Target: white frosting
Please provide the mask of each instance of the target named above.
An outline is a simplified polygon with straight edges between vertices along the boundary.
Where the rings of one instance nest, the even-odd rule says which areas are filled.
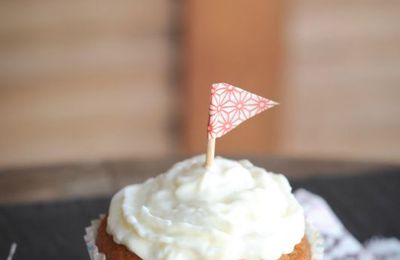
[[[204,166],[204,156],[199,156],[177,163],[166,173],[148,180],[144,183],[125,187],[113,197],[109,212],[107,232],[112,235],[116,243],[122,244],[144,260],[237,260],[241,259],[254,260],[276,260],[283,254],[292,252],[295,245],[301,241],[305,230],[305,223],[302,209],[291,193],[291,188],[287,180],[283,175],[271,173],[254,166],[247,160],[235,161],[217,157],[212,168],[207,170]]]

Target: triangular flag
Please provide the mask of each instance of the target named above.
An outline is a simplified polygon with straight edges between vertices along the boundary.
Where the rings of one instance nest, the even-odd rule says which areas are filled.
[[[278,104],[277,102],[262,97],[226,83],[216,83],[212,85],[209,110],[208,133],[208,138],[213,139],[221,137],[233,129],[246,120]]]

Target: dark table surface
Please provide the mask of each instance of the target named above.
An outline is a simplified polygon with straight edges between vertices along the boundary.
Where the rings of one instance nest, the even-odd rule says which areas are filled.
[[[13,260],[32,259],[78,259],[87,260],[88,257],[83,239],[84,228],[89,225],[90,220],[107,211],[111,195],[87,198],[40,202],[20,203],[11,203],[7,202],[0,204],[0,259],[6,259],[12,242],[16,242],[18,246]],[[364,241],[373,236],[400,237],[400,167],[391,167],[390,168],[369,170],[367,173],[357,172],[353,174],[317,175],[298,179],[290,177],[292,186],[296,189],[301,187],[320,195],[327,201],[344,224],[357,239]]]

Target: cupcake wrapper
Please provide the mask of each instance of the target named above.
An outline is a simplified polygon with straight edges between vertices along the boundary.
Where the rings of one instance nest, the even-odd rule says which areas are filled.
[[[306,220],[306,229],[305,231],[306,235],[311,247],[312,260],[323,260],[324,258],[324,245],[322,237],[318,231],[308,222]]]
[[[85,229],[86,233],[84,236],[84,238],[89,254],[91,260],[107,260],[105,255],[99,252],[98,248],[95,243],[97,235],[97,231],[101,221],[104,217],[104,215],[100,215],[99,219],[93,220],[91,221],[91,225]]]
[[[91,260],[108,260],[104,254],[100,253],[95,243],[97,235],[97,231],[101,221],[104,217],[104,215],[100,215],[99,219],[93,220],[91,221],[91,225],[85,229],[86,231],[84,238],[87,248]],[[324,250],[322,238],[317,230],[308,223],[306,225],[306,235],[309,242],[311,246],[312,260],[323,260],[323,254]]]

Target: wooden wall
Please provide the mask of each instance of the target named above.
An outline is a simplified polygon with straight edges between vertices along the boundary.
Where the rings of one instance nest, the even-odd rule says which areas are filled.
[[[297,0],[286,1],[285,40],[286,51],[283,78],[284,82],[282,107],[284,115],[281,152],[296,155],[316,157],[393,161],[400,162],[400,17],[400,2],[395,0],[337,1]]]
[[[274,100],[280,100],[279,87],[280,83],[281,37],[281,2],[277,0],[261,1],[257,0],[245,1],[233,1],[229,0],[217,1],[208,0],[202,1],[191,0],[186,3],[185,15],[186,27],[184,41],[184,71],[183,80],[184,94],[186,98],[184,105],[187,109],[184,113],[184,150],[194,153],[205,152],[207,140],[206,134],[207,114],[211,83],[223,81],[246,89]],[[278,107],[256,117],[244,125],[239,127],[222,138],[217,140],[217,153],[230,154],[262,153],[276,151],[280,136],[279,131],[280,111]]]
[[[170,1],[158,0],[138,1],[124,0],[112,1],[82,0],[60,1],[45,0],[33,1],[0,1],[0,166],[48,163],[134,156],[141,157],[168,154],[173,148],[170,133],[170,117],[174,115],[173,89],[171,85],[171,75],[174,71],[173,45],[171,39],[174,7]]]
[[[218,154],[275,153],[297,156],[400,161],[400,108],[398,101],[400,97],[400,24],[399,20],[400,2],[393,0],[339,1],[295,0],[291,1],[269,0],[231,1],[191,0],[183,2],[160,0],[136,1],[126,0],[108,1],[82,0],[60,1],[42,0],[0,1],[0,167],[73,161],[169,155],[176,152],[197,153],[205,151],[208,97],[210,84],[217,81],[225,81],[278,101],[283,104],[258,116],[217,142]],[[175,75],[178,57],[182,58],[179,75]],[[180,87],[174,87],[173,79],[178,79]],[[182,18],[176,11],[182,7]]]
[[[223,153],[275,153],[296,156],[387,161],[400,161],[400,85],[400,2],[395,0],[339,1],[296,0],[291,1],[192,1],[187,2],[187,22],[185,87],[189,110],[185,113],[185,148],[190,151],[200,152],[204,150],[206,116],[210,82],[226,81],[279,101],[281,105],[253,119],[217,142],[217,150]]]

